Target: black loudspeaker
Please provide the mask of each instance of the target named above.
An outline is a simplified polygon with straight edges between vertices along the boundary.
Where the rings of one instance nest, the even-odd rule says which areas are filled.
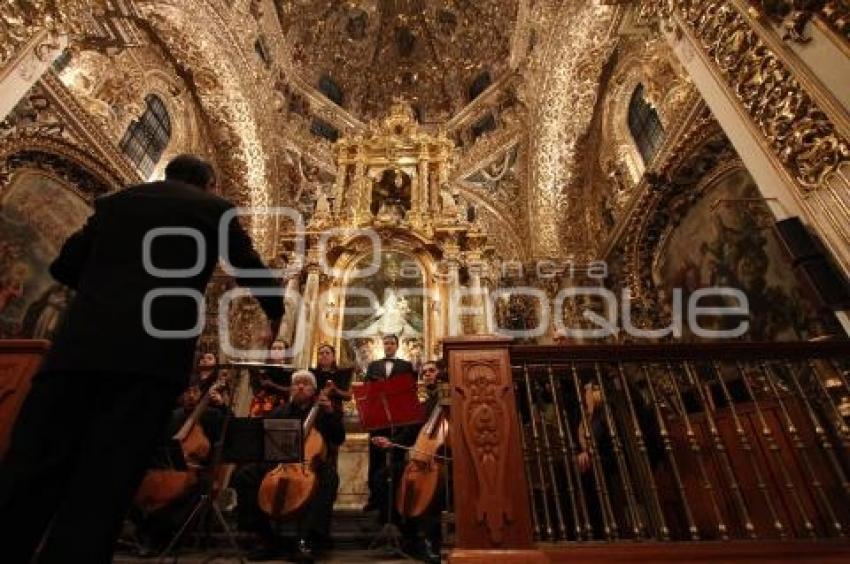
[[[806,286],[812,289],[821,304],[833,310],[841,310],[850,309],[850,283],[824,255],[819,256],[799,263],[794,269],[797,276]]]
[[[822,252],[819,244],[798,217],[792,217],[775,222],[774,227],[778,238],[783,245],[791,261],[792,265],[796,266],[803,261],[821,256]]]
[[[775,233],[784,247],[797,277],[803,286],[808,289],[813,298],[822,305],[833,310],[847,309],[850,305],[850,284],[845,276],[837,269],[826,255],[819,241],[810,232],[798,217],[792,217],[775,222]]]

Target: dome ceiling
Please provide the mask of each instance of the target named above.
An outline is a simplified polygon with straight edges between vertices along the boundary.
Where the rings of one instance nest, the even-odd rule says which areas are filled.
[[[411,103],[421,122],[445,121],[506,71],[517,13],[517,0],[275,0],[278,18],[292,53],[295,69],[303,79],[354,115],[366,120],[382,116],[395,97],[402,97]]]

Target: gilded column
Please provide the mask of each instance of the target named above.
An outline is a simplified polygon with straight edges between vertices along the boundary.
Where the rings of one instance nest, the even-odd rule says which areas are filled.
[[[307,267],[307,277],[302,298],[299,318],[301,322],[298,327],[298,331],[295,343],[299,348],[296,352],[294,362],[295,368],[308,368],[313,350],[313,340],[318,312],[318,297],[320,277],[319,265],[312,261]]]
[[[483,303],[484,321],[485,334],[490,335],[495,335],[496,331],[495,322],[495,313],[492,309],[490,297],[490,291],[492,282],[490,265],[485,263],[481,277],[482,299]]]
[[[286,289],[286,307],[278,338],[292,345],[292,339],[296,325],[297,315],[298,308],[300,304],[299,295],[301,271],[300,267],[290,275],[287,282]]]
[[[461,297],[460,292],[460,280],[459,271],[460,265],[459,260],[451,258],[447,260],[448,287],[447,314],[448,327],[447,336],[457,336],[462,335],[462,321],[459,314],[460,301]]]
[[[419,208],[420,212],[426,215],[431,213],[431,207],[429,195],[429,179],[428,170],[429,164],[427,151],[420,154],[420,158],[418,166],[419,178],[419,196],[418,194]]]
[[[475,311],[473,318],[473,322],[474,334],[479,335],[487,333],[486,324],[486,317],[485,304],[481,280],[481,275],[482,263],[477,261],[469,264],[469,277],[470,275],[469,287],[471,295],[470,304]]]
[[[355,166],[354,177],[352,180],[355,196],[351,206],[354,212],[354,221],[357,226],[366,221],[370,214],[369,207],[368,181],[365,175],[365,157],[362,146],[359,146]]]
[[[347,155],[348,149],[346,144],[340,144],[338,156],[337,175],[335,180],[334,203],[334,215],[339,216],[344,208],[345,209],[347,202],[344,202],[345,188],[348,168],[347,159]]]

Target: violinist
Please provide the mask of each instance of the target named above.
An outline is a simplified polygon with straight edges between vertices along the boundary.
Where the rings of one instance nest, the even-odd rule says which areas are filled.
[[[248,560],[264,560],[277,557],[281,551],[281,545],[275,534],[269,517],[260,509],[257,498],[260,485],[267,472],[277,465],[263,463],[246,465],[237,470],[231,485],[237,490],[238,506],[238,522],[240,529],[259,534],[258,548],[248,555]],[[341,413],[335,409],[326,392],[317,393],[317,384],[315,376],[307,370],[299,370],[293,374],[290,390],[290,402],[284,406],[279,406],[269,414],[269,418],[295,418],[304,421],[315,402],[320,408],[315,427],[329,447],[336,448],[345,441],[345,431]],[[301,561],[312,561],[315,550],[321,549],[328,538],[334,499],[340,481],[334,465],[324,462],[316,471],[318,482],[316,492],[306,507],[296,517],[298,539],[294,556]]]
[[[440,487],[434,501],[425,513],[416,518],[405,518],[400,525],[400,530],[404,538],[406,552],[426,562],[440,562],[441,537],[440,514],[445,506],[444,486]],[[436,362],[429,361],[421,365],[420,384],[425,391],[424,397],[420,398],[426,413],[431,413],[440,401],[439,387],[440,371]],[[395,444],[387,437],[377,436],[372,439],[372,444],[379,449],[391,449],[400,444],[407,446],[412,435],[415,439],[422,427],[417,425],[406,428],[403,438],[404,442]],[[394,483],[400,484],[404,465],[395,465]],[[396,453],[405,453],[404,449],[396,449]],[[424,537],[420,543],[419,535],[420,531]],[[440,455],[446,454],[442,448]]]

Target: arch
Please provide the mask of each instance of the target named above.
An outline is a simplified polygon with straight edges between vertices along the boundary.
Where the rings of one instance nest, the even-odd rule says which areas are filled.
[[[117,189],[128,181],[119,172],[104,166],[100,161],[92,158],[91,153],[65,141],[50,137],[35,136],[26,138],[26,145],[16,144],[0,151],[0,161],[5,162],[7,166],[0,173],[0,199],[3,193],[2,186],[8,186],[11,175],[20,168],[29,166],[49,171],[61,178],[81,197],[90,202],[96,197]]]
[[[193,70],[190,86],[194,91],[207,124],[204,130],[210,135],[210,146],[215,148],[216,161],[221,175],[221,193],[238,205],[266,209],[270,207],[271,197],[268,188],[268,170],[263,143],[263,132],[251,100],[255,84],[243,82],[237,68],[261,68],[252,49],[252,38],[244,38],[241,42],[226,25],[216,7],[204,2],[205,9],[187,12],[185,5],[171,0],[162,0],[138,6],[139,11],[149,32],[180,61]],[[253,217],[248,226],[255,243],[264,257],[272,252],[271,234],[273,222],[267,217]]]

